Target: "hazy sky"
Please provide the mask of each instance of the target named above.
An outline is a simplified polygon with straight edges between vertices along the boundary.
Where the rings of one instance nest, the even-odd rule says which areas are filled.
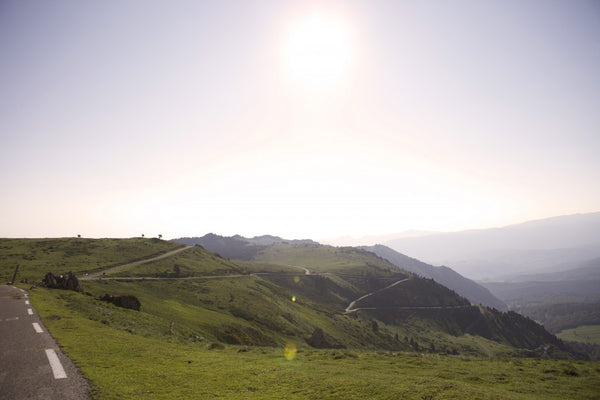
[[[161,234],[169,238],[209,233],[253,235],[268,233],[293,238],[392,233],[409,229],[448,230],[495,226],[550,216],[600,210],[600,1],[339,1],[20,1],[0,1],[0,237],[46,237],[51,236],[120,237]]]

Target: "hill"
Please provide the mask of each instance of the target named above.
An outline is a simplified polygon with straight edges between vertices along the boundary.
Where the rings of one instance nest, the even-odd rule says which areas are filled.
[[[225,237],[210,233],[200,237],[186,237],[175,239],[172,241],[190,246],[199,245],[226,258],[242,260],[251,260],[263,247],[277,243],[286,243],[298,245],[310,244],[311,245],[318,245],[318,243],[309,239],[299,240],[286,240],[276,236],[268,235],[259,236],[251,238],[247,238],[237,235],[230,237]]]
[[[425,263],[397,252],[390,248],[382,245],[376,245],[374,246],[363,246],[358,248],[370,251],[394,264],[399,268],[416,274],[422,277],[434,279],[437,282],[453,290],[460,295],[463,296],[472,302],[477,303],[506,312],[509,309],[505,303],[494,296],[488,289],[469,279],[462,276],[450,268],[444,266],[436,267]]]
[[[431,331],[441,332],[446,335],[480,334],[511,346],[529,346],[530,338],[526,339],[533,328],[516,330],[511,334],[509,329],[497,336],[498,329],[489,327],[495,324],[512,324],[511,320],[523,318],[517,314],[506,314],[493,310],[471,306],[469,301],[430,279],[424,279],[410,272],[399,270],[397,266],[369,251],[359,248],[326,246],[315,243],[292,244],[282,239],[269,245],[257,245],[239,236],[223,237],[211,234],[201,238],[201,242],[208,250],[217,251],[227,258],[239,256],[244,260],[298,268],[305,271],[304,280],[313,279],[315,290],[310,293],[310,299],[337,307],[338,311],[350,309],[349,304],[354,301],[354,307],[360,310],[360,314],[370,318],[377,314],[376,319],[388,321],[399,336],[398,326],[407,326],[399,321],[403,318],[410,318],[415,325],[428,326]],[[292,290],[297,286],[290,277],[261,276],[265,279]],[[410,260],[410,265],[424,267],[416,260]],[[483,321],[481,326],[474,323],[474,319]],[[408,280],[403,284],[394,285],[402,280]]]
[[[465,231],[399,239],[384,243],[395,250],[435,265],[448,265],[460,273],[472,279],[495,279],[510,275],[554,271],[563,264],[588,260],[600,256],[600,212],[564,216],[532,221],[500,228]]]
[[[161,240],[155,238],[107,239],[61,238],[50,238],[46,239],[0,239],[0,282],[7,282],[11,280],[16,266],[19,265],[18,280],[40,281],[47,272],[55,272],[65,273],[69,271],[81,276],[87,273],[98,272],[120,264],[149,258],[183,246],[178,243]]]
[[[131,265],[105,274],[103,278],[84,281],[84,289],[92,298],[79,300],[93,309],[102,295],[130,294],[140,298],[143,311],[152,324],[143,323],[142,331],[152,331],[175,322],[186,335],[240,345],[277,345],[291,340],[314,347],[372,348],[406,350],[424,346],[455,351],[480,352],[462,339],[463,334],[477,335],[519,351],[533,351],[543,345],[550,345],[561,353],[567,351],[555,337],[529,323],[522,317],[476,306],[440,284],[399,269],[394,265],[370,252],[354,248],[339,248],[311,243],[291,244],[281,240],[268,245],[248,245],[256,247],[251,261],[225,259],[199,246],[191,247],[169,257],[149,260],[144,264]],[[102,263],[108,270],[119,258],[123,263],[167,252],[180,244],[148,239],[107,240],[57,239],[51,242],[45,240],[3,241],[5,257],[0,269],[5,277],[10,274],[12,261],[26,261],[16,249],[38,249],[33,260],[23,270],[27,279],[39,281],[46,272],[63,273],[69,270],[82,274],[96,270]],[[87,318],[102,319],[102,313],[90,312]],[[519,318],[521,327],[508,334],[510,328]],[[62,257],[62,262],[52,265],[58,254]],[[240,238],[230,238],[236,247]],[[398,338],[412,339],[412,344]]]
[[[95,279],[82,280],[83,293],[39,288],[30,289],[32,303],[43,318],[44,323],[91,381],[99,398],[144,398],[152,391],[159,398],[211,396],[243,397],[258,390],[262,396],[280,397],[284,393],[265,383],[266,376],[276,375],[285,382],[283,392],[306,393],[305,383],[312,381],[310,396],[319,397],[355,395],[360,397],[402,395],[408,387],[385,384],[401,373],[405,382],[415,382],[410,369],[399,366],[413,365],[417,370],[434,368],[461,389],[448,391],[419,372],[419,379],[430,387],[458,397],[486,397],[492,383],[472,364],[458,364],[438,358],[422,363],[423,354],[433,353],[438,357],[453,353],[465,357],[532,356],[571,357],[575,356],[561,342],[534,322],[519,315],[476,306],[442,285],[404,271],[370,252],[358,249],[303,244],[275,243],[261,248],[252,261],[225,259],[197,245],[165,258],[146,258],[145,263],[132,265],[128,263],[140,256],[139,247],[150,243],[148,254],[162,255],[177,245],[138,239],[126,241],[106,241],[98,248],[93,241],[86,257],[100,261],[102,253],[121,258],[126,266]],[[518,361],[535,379],[535,394],[546,393],[551,397],[574,391],[574,381],[567,381],[565,377],[582,375],[578,382],[593,382],[594,374],[585,364],[554,364],[544,361],[536,367],[551,370],[553,380],[563,385],[560,391],[553,390],[538,378],[546,376],[527,361]],[[140,311],[121,308],[102,300],[106,295],[134,295],[141,303]],[[86,246],[81,246],[80,252],[51,269],[60,274],[62,267],[74,270]],[[485,364],[523,390],[518,378],[499,364]],[[483,386],[462,381],[469,365]],[[0,272],[4,276],[12,270],[11,263],[1,263]],[[409,392],[422,397],[434,393],[413,388]],[[3,243],[6,254],[13,254],[10,240]],[[508,392],[493,383],[496,392],[508,396]],[[203,384],[190,384],[190,376]],[[39,253],[36,259],[43,265],[43,255]],[[43,247],[34,240],[28,246]],[[61,249],[69,244],[54,242]],[[15,239],[14,246],[18,248],[23,244]],[[577,392],[589,393],[587,386]],[[331,382],[322,376],[337,377]],[[298,377],[303,383],[293,384]]]

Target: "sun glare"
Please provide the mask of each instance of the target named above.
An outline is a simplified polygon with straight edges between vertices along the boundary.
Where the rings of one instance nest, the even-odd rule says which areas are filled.
[[[315,14],[308,18],[297,22],[290,31],[284,46],[284,56],[286,66],[295,84],[312,89],[323,89],[341,80],[348,71],[352,57],[352,47],[348,28],[343,22],[335,18],[321,14]]]

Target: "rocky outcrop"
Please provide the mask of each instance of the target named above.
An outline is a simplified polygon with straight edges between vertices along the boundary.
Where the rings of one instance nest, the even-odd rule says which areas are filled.
[[[109,302],[119,307],[136,310],[136,311],[140,311],[141,305],[140,301],[135,296],[131,295],[124,295],[114,296],[106,294],[99,298],[103,301]]]
[[[55,276],[52,272],[48,272],[42,281],[46,287],[50,288],[67,290],[71,290],[81,292],[82,290],[81,286],[76,276],[71,272],[69,272],[65,275],[61,275]]]

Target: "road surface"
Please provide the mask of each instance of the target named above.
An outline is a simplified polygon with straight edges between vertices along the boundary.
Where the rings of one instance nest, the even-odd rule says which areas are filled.
[[[89,399],[89,384],[78,371],[70,359],[63,354],[54,340],[47,331],[30,303],[26,292],[12,286],[0,285],[0,399],[7,400],[43,399],[48,400],[72,400]]]
[[[98,278],[102,276],[106,273],[111,272],[128,267],[142,264],[169,257],[182,251],[183,251],[191,248],[195,246],[185,246],[168,252],[152,258],[137,261],[117,266],[92,274],[78,278],[81,280],[87,280],[94,279]]]

